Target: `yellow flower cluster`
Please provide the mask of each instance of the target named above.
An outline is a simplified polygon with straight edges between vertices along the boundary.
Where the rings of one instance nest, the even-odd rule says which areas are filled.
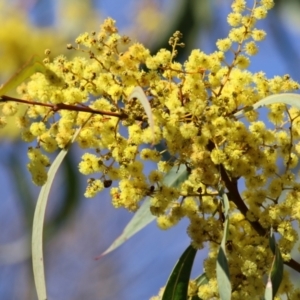
[[[271,105],[269,111],[270,127],[258,120],[259,113],[248,108],[261,99],[272,94],[297,90],[300,85],[286,76],[269,79],[261,72],[254,74],[245,69],[250,65],[250,56],[257,54],[258,48],[256,42],[265,39],[265,31],[256,28],[256,21],[266,17],[268,11],[273,5],[273,0],[262,0],[249,9],[245,0],[234,0],[227,22],[233,27],[226,38],[218,40],[216,44],[218,50],[210,54],[206,54],[199,50],[193,50],[184,64],[175,61],[176,47],[180,45],[180,33],[176,32],[170,40],[171,50],[162,49],[154,55],[140,43],[132,43],[128,37],[120,35],[112,19],[105,20],[98,33],[94,32],[81,34],[76,40],[76,47],[70,44],[66,47],[79,53],[72,61],[61,55],[52,61],[48,56],[44,62],[50,72],[46,74],[35,74],[22,90],[23,99],[52,105],[29,106],[24,117],[18,119],[18,125],[23,131],[23,140],[30,142],[37,138],[39,149],[29,149],[30,162],[28,167],[36,184],[42,185],[47,178],[45,169],[50,163],[40,151],[40,147],[48,153],[67,146],[77,127],[83,127],[76,141],[80,146],[93,152],[84,154],[79,165],[80,173],[95,176],[89,179],[85,197],[92,197],[115,181],[119,184],[111,189],[112,202],[115,207],[122,207],[135,212],[146,195],[151,197],[151,213],[156,216],[160,228],[167,229],[175,225],[184,217],[190,221],[187,231],[195,247],[202,249],[205,242],[210,242],[210,251],[204,267],[210,282],[199,287],[198,296],[203,299],[218,297],[215,268],[217,253],[223,235],[223,213],[218,194],[218,185],[223,184],[231,201],[229,236],[227,249],[233,289],[232,299],[251,299],[256,295],[263,295],[263,276],[270,270],[272,255],[268,248],[267,232],[271,227],[280,234],[279,247],[285,261],[290,261],[290,254],[298,239],[294,224],[300,223],[300,184],[296,183],[293,169],[297,166],[300,149],[300,111],[281,104]],[[137,98],[129,99],[129,95],[136,86],[142,87],[149,99],[154,120],[154,144],[160,143],[164,149],[161,153],[148,144],[153,143],[153,134],[143,107]],[[161,181],[172,166],[185,165],[190,175],[179,187],[169,187]],[[144,161],[157,162],[157,169],[148,174],[144,170]],[[12,115],[16,107],[6,105],[3,109],[3,114]],[[237,182],[243,181],[246,187],[242,196],[238,193]],[[164,162],[161,157],[165,151],[171,156],[170,160]],[[237,119],[234,114],[244,110],[243,119]],[[227,52],[232,52],[232,62],[226,61]]]

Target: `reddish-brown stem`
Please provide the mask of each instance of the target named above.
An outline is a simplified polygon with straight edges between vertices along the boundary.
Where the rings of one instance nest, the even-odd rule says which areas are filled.
[[[0,96],[0,103],[9,101],[31,105],[37,105],[51,108],[52,112],[56,112],[60,110],[67,110],[72,111],[85,112],[93,114],[98,114],[108,116],[116,117],[123,120],[128,118],[128,115],[124,113],[110,112],[108,111],[96,110],[86,106],[71,105],[62,103],[55,104],[38,102],[26,100],[15,98],[8,96],[4,95]],[[137,118],[138,121],[141,118]]]
[[[249,209],[248,208],[241,197],[239,191],[238,192],[237,180],[233,179],[230,179],[223,165],[219,165],[221,177],[228,191],[229,198],[236,206],[240,212],[244,215],[246,219],[260,236],[265,236],[269,235],[267,229],[263,228],[261,224],[257,221],[252,221],[248,220],[246,216]],[[300,264],[296,261],[294,259],[290,259],[289,261],[283,263],[286,265],[290,267],[296,271],[300,273]],[[211,141],[208,145],[208,150],[212,151],[215,146],[214,145]]]

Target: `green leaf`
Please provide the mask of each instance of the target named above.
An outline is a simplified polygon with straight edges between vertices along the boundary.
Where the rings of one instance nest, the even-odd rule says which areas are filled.
[[[47,69],[40,58],[39,57],[35,55],[14,75],[3,85],[0,88],[0,97],[5,94],[9,91],[16,88],[18,86],[28,78],[37,72],[46,73]]]
[[[274,296],[273,298],[272,283],[270,278],[269,276],[265,291],[264,300],[273,300]]]
[[[47,300],[47,296],[46,287],[44,266],[43,249],[43,228],[46,208],[51,187],[58,169],[62,162],[68,151],[68,147],[65,149],[61,150],[49,169],[47,182],[41,189],[37,202],[34,214],[32,234],[32,256],[33,270],[34,280],[39,300]],[[80,131],[80,127],[75,133],[72,139],[71,143],[75,140]]]
[[[141,206],[127,225],[124,229],[122,233],[111,245],[108,249],[103,252],[100,256],[96,257],[96,260],[107,254],[111,252],[120,246],[131,237],[135,234],[141,230],[155,219],[156,217],[151,214],[150,209],[150,199],[151,198],[147,197]],[[163,183],[166,185],[175,187],[177,186],[188,178],[188,173],[185,166],[181,165],[181,167],[175,166],[168,172],[164,178]]]
[[[70,152],[65,158],[61,166],[62,170],[61,171],[64,178],[64,192],[61,196],[60,204],[61,204],[59,209],[50,221],[49,223],[46,223],[45,230],[44,234],[46,238],[55,234],[72,216],[75,212],[79,204],[80,197],[79,186],[80,188],[78,173],[78,168],[73,159]]]
[[[207,284],[209,280],[206,274],[207,273],[204,273],[202,274],[195,279],[195,281],[198,287],[202,285]]]
[[[229,269],[228,262],[226,256],[226,242],[228,233],[229,221],[229,202],[226,194],[223,190],[221,201],[222,200],[223,205],[224,209],[225,220],[224,225],[224,231],[223,236],[219,250],[217,258],[217,270],[216,268],[217,278],[218,288],[220,296],[220,299],[225,300],[230,300],[231,298],[231,287]]]
[[[152,114],[152,110],[148,100],[143,90],[140,86],[136,86],[128,97],[128,101],[129,100],[133,98],[137,98],[141,103],[147,115],[150,127],[152,131],[153,137],[153,143],[155,139],[154,127],[154,123]]]
[[[209,280],[206,274],[207,273],[203,273],[203,274],[199,276],[194,280],[196,283],[197,287],[200,287],[202,285],[207,284]],[[198,296],[199,295],[195,295],[191,297],[190,296],[189,300],[201,300],[203,299]]]
[[[266,287],[265,292],[265,300],[272,300],[275,296],[280,286],[283,276],[283,272],[284,266],[282,257],[279,249],[276,243],[273,230],[271,228],[270,240],[269,238],[270,247],[274,255],[274,259],[273,260],[271,269]]]
[[[282,103],[290,105],[299,109],[300,109],[300,94],[286,93],[284,94],[278,94],[269,96],[259,101],[252,106],[250,107],[246,107],[242,110],[236,113],[235,116],[237,117],[242,115],[243,113],[252,109],[255,110],[264,106],[277,103]]]
[[[189,246],[182,255],[177,263],[174,268],[169,278],[165,289],[161,300],[187,300],[188,285],[189,283],[190,275],[197,249],[195,249],[191,246]]]

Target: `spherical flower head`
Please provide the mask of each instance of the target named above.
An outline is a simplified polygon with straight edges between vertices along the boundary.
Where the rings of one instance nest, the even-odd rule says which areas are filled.
[[[246,1],[244,0],[234,0],[231,6],[231,7],[234,12],[241,13],[246,9]]]
[[[245,28],[243,27],[239,27],[237,28],[232,28],[229,33],[229,38],[234,42],[235,42],[239,43],[243,41],[245,37]]]
[[[48,131],[40,136],[40,140],[42,148],[46,151],[50,153],[54,152],[58,148],[57,143],[54,137],[52,137],[49,133]]]
[[[86,153],[82,156],[82,160],[79,164],[79,170],[82,174],[86,175],[95,173],[103,171],[105,167],[102,161],[102,159],[95,155],[90,153]]]
[[[26,128],[27,129],[24,129],[21,133],[21,139],[26,142],[30,143],[31,142],[35,140],[33,139],[37,138],[32,134],[30,130]],[[1,123],[1,116],[0,118],[0,125]]]
[[[91,180],[90,180],[88,185],[84,194],[84,196],[88,198],[92,198],[94,197],[100,192],[104,189],[104,185],[102,181],[98,179],[93,179]]]
[[[260,2],[262,6],[263,6],[268,10],[272,8],[273,8],[274,4],[274,0],[261,0]]]
[[[123,151],[123,159],[130,161],[134,160],[137,154],[137,146],[135,145],[129,145],[131,146],[127,146]]]
[[[202,69],[208,69],[209,67],[210,60],[207,54],[197,49],[193,49],[185,65],[187,71],[190,72],[198,72]]]
[[[35,122],[31,124],[30,129],[31,133],[35,136],[39,136],[43,134],[46,130],[46,126],[44,122]]]
[[[15,115],[18,110],[18,104],[13,102],[6,102],[8,103],[4,103],[4,105],[2,107],[2,113],[6,116],[11,116]]]
[[[151,57],[147,57],[146,62],[146,66],[150,69],[157,69],[161,66],[165,66],[169,64],[171,61],[172,57],[172,53],[169,51],[165,49],[161,49],[155,56]]]
[[[211,153],[211,158],[213,162],[217,165],[223,163],[226,159],[226,155],[223,150],[215,148]]]
[[[159,161],[157,165],[158,170],[161,172],[166,173],[170,171],[172,167],[172,164],[166,161]]]
[[[232,41],[228,38],[224,38],[226,39],[218,39],[217,43],[216,44],[219,50],[225,52],[229,50],[232,44]]]
[[[239,55],[236,59],[236,62],[235,63],[238,68],[243,69],[247,69],[250,64],[250,59],[247,57],[243,55]]]
[[[149,49],[145,48],[144,45],[143,45],[139,43],[135,43],[129,47],[128,51],[130,54],[131,60],[134,60],[140,63],[144,63],[150,56],[150,52]],[[166,56],[165,61],[167,61],[168,62],[170,58],[170,54],[168,50],[167,52],[164,52],[164,54],[160,53],[163,57],[164,55]],[[159,59],[159,54],[158,57]]]
[[[256,274],[257,272],[257,264],[255,262],[248,260],[246,260],[243,265],[241,269],[241,270],[245,276],[252,276]]]
[[[40,186],[44,184],[46,184],[45,183],[47,179],[47,174],[46,167],[50,167],[50,163],[49,158],[41,153],[40,149],[36,148],[29,148],[27,153],[30,160],[30,161],[27,166],[27,167],[30,172],[32,176],[32,179],[35,184]]]
[[[165,230],[166,230],[174,226],[174,220],[168,216],[164,215],[160,215],[162,216],[158,216],[157,220],[157,224],[160,229]]]
[[[142,173],[144,166],[142,162],[140,161],[135,161],[131,163],[127,166],[127,169],[131,176],[136,177],[143,177],[143,173]]]
[[[163,178],[163,173],[162,173],[157,170],[152,170],[149,175],[148,177],[150,182],[151,183],[155,183],[162,182]]]
[[[148,148],[145,148],[141,150],[140,154],[140,158],[143,160],[148,160],[156,162],[160,162],[161,156],[161,155],[157,150],[153,150]]]
[[[192,122],[190,123],[185,123],[181,126],[180,127],[180,132],[184,139],[190,139],[196,136],[199,130]]]
[[[254,29],[253,31],[252,29],[252,33],[251,35],[253,39],[253,40],[257,41],[261,41],[265,39],[266,35],[266,32],[263,30]]]
[[[259,6],[261,7],[254,8],[253,13],[254,18],[258,19],[262,19],[266,18],[267,14],[267,11],[265,7],[263,6]]]
[[[110,34],[117,33],[118,31],[118,30],[115,25],[116,21],[111,18],[107,18],[107,20],[106,18],[101,26],[101,30],[102,30]]]
[[[55,137],[55,139],[59,148],[64,149],[69,143],[72,137],[73,131],[60,131]]]
[[[40,164],[45,167],[51,166],[50,165],[50,161],[48,157],[41,153],[40,149],[36,148],[34,148],[30,147],[27,153],[28,157],[32,162]]]
[[[258,48],[255,42],[253,41],[246,43],[244,47],[244,50],[247,55],[252,56],[257,54],[258,52]]]
[[[32,176],[32,179],[33,183],[39,186],[41,186],[45,184],[47,180],[47,172],[44,166],[42,164],[33,161],[28,164],[27,163],[27,167]]]
[[[123,89],[118,84],[114,84],[107,89],[107,93],[110,95],[113,100],[118,101],[120,98],[122,94]]]
[[[241,24],[242,16],[240,13],[235,12],[233,13],[229,13],[229,15],[227,17],[227,21],[230,26],[235,27],[239,26]]]

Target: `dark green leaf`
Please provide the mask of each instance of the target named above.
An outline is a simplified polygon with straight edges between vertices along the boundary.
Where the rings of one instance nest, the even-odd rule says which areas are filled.
[[[197,250],[190,246],[189,246],[182,255],[177,263],[174,268],[169,278],[161,300],[186,300],[187,298],[188,287],[190,275],[194,260]]]
[[[269,276],[267,285],[265,291],[265,299],[267,300],[271,299],[270,300],[274,298],[280,286],[283,276],[283,260],[279,249],[276,243],[273,230],[271,230],[270,239],[269,238],[270,247],[274,255],[274,258],[272,264],[271,270]]]

